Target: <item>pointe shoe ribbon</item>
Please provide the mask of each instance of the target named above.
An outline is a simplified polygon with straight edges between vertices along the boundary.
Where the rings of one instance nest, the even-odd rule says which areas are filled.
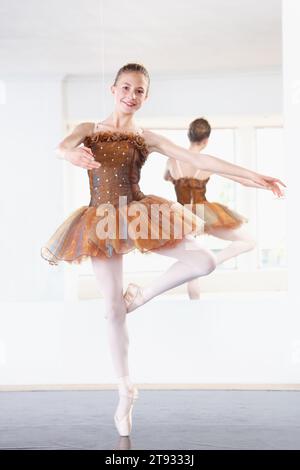
[[[131,432],[132,428],[132,411],[134,402],[138,397],[138,389],[134,386],[131,390],[126,393],[124,392],[119,394],[130,398],[131,401],[129,410],[127,414],[123,417],[119,418],[115,412],[114,418],[114,421],[117,429],[121,437],[129,436]]]
[[[141,291],[141,288],[137,284],[131,283],[128,286],[126,291],[123,297],[126,305],[127,314],[133,310],[143,303],[144,301]]]

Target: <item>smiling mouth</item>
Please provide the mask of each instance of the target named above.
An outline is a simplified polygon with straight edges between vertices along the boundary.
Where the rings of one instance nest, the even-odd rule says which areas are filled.
[[[135,104],[131,104],[126,102],[124,102],[127,106],[132,108],[133,106],[134,108]]]

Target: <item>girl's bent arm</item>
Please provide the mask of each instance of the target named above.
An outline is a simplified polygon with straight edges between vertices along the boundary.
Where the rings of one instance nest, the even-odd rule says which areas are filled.
[[[83,142],[86,136],[91,135],[94,127],[94,124],[90,122],[85,122],[76,126],[72,132],[60,142],[58,146],[56,147],[55,152],[58,158],[65,159],[67,151],[71,150],[75,148]]]
[[[80,124],[76,126],[72,133],[62,140],[56,149],[56,154],[58,158],[65,159],[69,162],[75,165],[86,169],[91,170],[100,166],[99,162],[95,161],[92,150],[88,147],[84,146],[78,146],[84,142],[85,137],[92,135],[94,127],[93,123],[86,122]]]

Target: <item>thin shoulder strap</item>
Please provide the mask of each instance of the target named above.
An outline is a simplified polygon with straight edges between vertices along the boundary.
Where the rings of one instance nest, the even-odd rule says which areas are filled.
[[[197,169],[194,175],[194,178],[196,178],[198,173],[202,170],[201,169]]]
[[[178,171],[178,172],[181,178],[182,176],[183,178],[182,168],[181,170],[180,164],[178,160],[179,159],[175,159],[176,164]]]
[[[94,132],[95,132],[99,130],[100,126],[108,127],[107,125],[100,121],[101,122],[97,122],[95,123]]]

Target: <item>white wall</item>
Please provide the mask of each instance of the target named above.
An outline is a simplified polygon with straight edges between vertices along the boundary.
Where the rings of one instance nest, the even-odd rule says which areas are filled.
[[[300,362],[299,319],[285,298],[277,295],[276,297],[212,299],[190,302],[186,300],[154,299],[135,312],[129,313],[128,328],[130,341],[129,358],[130,372],[133,380],[139,383],[176,384],[236,384],[268,384],[283,384],[300,384]],[[0,389],[9,384],[13,389],[16,385],[58,385],[107,384],[115,384],[116,380],[108,345],[107,323],[103,316],[104,310],[103,300],[75,303],[29,303],[18,311],[12,304],[5,306],[5,322],[1,329],[0,352]]]
[[[300,225],[298,217],[294,216],[299,199],[299,176],[300,172],[299,151],[300,119],[300,58],[298,52],[298,46],[300,38],[299,28],[300,16],[300,4],[291,0],[283,0],[283,25],[284,39],[283,43],[284,51],[283,62],[284,84],[284,117],[285,125],[284,129],[285,139],[285,143],[289,181],[288,189],[289,193],[288,202],[288,224],[289,236],[288,240],[290,249],[289,264],[289,291],[298,307],[298,311],[300,311],[299,287],[299,276],[300,254],[299,244],[300,234]]]
[[[47,298],[56,299],[62,298],[62,269],[55,271],[50,269],[40,257],[40,246],[47,238],[62,216],[63,186],[62,163],[53,157],[53,149],[62,135],[62,102],[61,79],[32,78],[24,79],[20,78],[5,80],[6,87],[5,100],[0,107],[1,153],[1,228],[0,232],[1,254],[1,269],[0,300],[19,301],[36,301]]]
[[[282,113],[282,79],[280,71],[276,72],[262,73],[253,71],[248,73],[225,74],[197,77],[176,78],[172,77],[164,78],[152,78],[151,83],[149,100],[145,103],[143,109],[138,112],[137,117],[155,123],[155,119],[165,118],[167,126],[169,117],[173,123],[175,118],[185,118],[189,120],[200,115],[212,116],[237,115],[241,116],[278,114]],[[109,87],[115,77],[107,77],[104,85],[96,78],[91,77],[87,80],[74,77],[66,81],[67,119],[71,122],[102,119],[109,114],[113,106],[113,102]]]

